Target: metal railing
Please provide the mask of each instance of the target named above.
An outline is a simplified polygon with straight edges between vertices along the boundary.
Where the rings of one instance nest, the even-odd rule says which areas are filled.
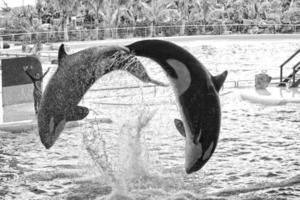
[[[294,64],[293,70],[292,85],[291,87],[296,87],[299,85],[295,84],[296,82],[295,80],[296,74],[300,69],[300,60],[295,66]]]
[[[38,53],[38,57],[42,60],[40,61],[46,62],[50,62],[57,59],[57,52],[49,51],[41,51],[39,52]],[[13,52],[1,51],[0,51],[0,59],[2,59],[14,57],[21,57],[30,56],[34,55],[31,53],[16,52],[18,53]]]
[[[154,88],[155,92],[157,89],[158,88],[165,88],[170,86],[171,85],[163,86],[156,85],[150,84],[152,85],[142,85],[144,86],[136,85],[132,85],[116,87],[105,87],[93,89],[91,89],[88,91],[95,92],[101,91],[118,90],[129,90],[141,88]],[[223,88],[245,88],[250,86],[254,86],[254,84],[255,80],[228,80],[230,81],[225,81]],[[272,78],[272,80],[276,82],[273,82],[270,84],[277,84],[276,80],[279,80],[279,77]]]
[[[285,61],[280,65],[280,85],[278,86],[283,86],[284,84],[284,83],[288,82],[291,78],[293,79],[293,83],[294,83],[295,75],[296,74],[295,69],[300,63],[297,63],[293,68],[293,73],[288,76],[285,80],[281,80],[283,79],[283,67],[297,55],[300,53],[300,49],[298,50],[293,54]]]
[[[210,25],[187,25],[183,26],[181,25],[159,26],[142,26],[130,27],[108,28],[103,28],[89,29],[77,27],[77,30],[69,30],[67,33],[67,38],[64,31],[58,31],[52,30],[40,32],[17,33],[0,35],[3,39],[3,41],[18,42],[22,42],[33,43],[38,40],[49,43],[50,42],[58,42],[65,41],[68,37],[68,41],[84,41],[95,40],[114,39],[121,38],[144,37],[159,37],[163,36],[165,37],[183,35],[216,35],[244,33],[247,34],[262,34],[266,33],[270,34],[283,33],[293,33],[300,32],[300,24],[268,24],[264,25],[254,24],[231,24],[218,23]]]

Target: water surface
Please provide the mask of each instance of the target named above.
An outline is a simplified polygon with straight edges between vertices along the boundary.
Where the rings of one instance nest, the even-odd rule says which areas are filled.
[[[184,171],[184,140],[174,127],[173,119],[179,117],[178,108],[171,88],[144,88],[142,83],[124,72],[115,72],[98,81],[86,95],[81,103],[91,109],[90,117],[103,116],[111,119],[113,123],[103,123],[98,120],[86,122],[79,127],[66,129],[52,148],[47,151],[41,144],[36,130],[15,134],[0,131],[0,199],[140,199],[175,199],[179,200],[210,199],[300,199],[300,135],[300,117],[299,104],[288,104],[281,106],[271,106],[257,105],[241,100],[239,95],[240,89],[226,88],[221,92],[233,91],[221,97],[222,113],[222,124],[219,142],[215,153],[203,169],[191,175],[186,175]],[[225,70],[229,71],[228,80],[254,79],[255,74],[265,70],[273,77],[279,76],[278,66],[300,46],[299,40],[281,40],[221,41],[213,42],[193,40],[195,41],[176,42],[189,50],[215,75]],[[151,76],[164,82],[168,82],[160,67],[147,59],[142,59]],[[141,87],[137,89],[99,91],[98,88],[127,86],[125,85],[140,85]]]

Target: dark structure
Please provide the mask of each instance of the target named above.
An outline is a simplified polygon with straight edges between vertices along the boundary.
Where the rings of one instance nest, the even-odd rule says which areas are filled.
[[[5,59],[2,59],[2,94],[3,106],[24,103],[29,102],[33,102],[32,89],[32,80],[24,73],[23,66],[33,66],[31,71],[34,75],[37,73],[42,74],[42,67],[38,57],[29,56],[27,57],[21,57]]]

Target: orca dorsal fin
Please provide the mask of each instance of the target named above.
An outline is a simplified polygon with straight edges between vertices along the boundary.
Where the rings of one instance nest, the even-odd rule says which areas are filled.
[[[61,44],[60,48],[59,46],[58,57],[58,63],[60,63],[62,59],[64,59],[67,55],[67,54],[65,50],[64,44]]]
[[[219,92],[223,85],[226,79],[228,73],[229,72],[225,71],[224,72],[216,76],[212,76],[212,79],[216,90]]]

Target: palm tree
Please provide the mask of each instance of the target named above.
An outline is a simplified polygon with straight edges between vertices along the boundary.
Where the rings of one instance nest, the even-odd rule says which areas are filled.
[[[100,28],[100,23],[103,19],[103,14],[102,10],[104,9],[104,0],[82,0],[82,4],[83,4],[86,10],[87,11],[91,10],[95,15],[94,22],[94,24],[97,29],[96,34],[96,38],[99,39],[99,32],[98,28]]]
[[[62,16],[61,21],[62,28],[64,31],[64,40],[67,41],[69,40],[68,29],[69,22],[69,18],[71,17],[73,13],[76,13],[77,15],[77,8],[79,8],[80,1],[78,0],[53,0],[53,2],[55,5],[56,9],[61,11]]]
[[[82,4],[86,6],[85,7],[92,10],[95,14],[95,25],[98,29],[99,27],[99,23],[101,19],[101,14],[99,13],[103,12],[100,10],[103,10],[104,6],[103,3],[104,5],[104,0],[82,0]]]
[[[35,8],[31,6],[26,6],[22,7],[12,8],[7,14],[8,18],[9,18],[7,26],[8,30],[12,33],[34,33],[32,34],[24,35],[14,39],[19,39],[25,43],[29,40],[28,36],[31,40],[32,39],[32,35],[34,40],[40,40],[39,33],[37,33],[41,31],[41,22],[33,19],[37,17],[37,14]]]
[[[43,7],[42,0],[37,0],[36,5],[36,10],[38,15],[38,19],[40,20],[42,15],[43,9]]]
[[[204,30],[202,31],[206,32],[206,28],[205,25],[207,24],[210,13],[214,10],[212,4],[213,6],[214,2],[203,0],[192,0],[194,1],[190,1],[189,9],[187,15],[188,13],[188,21],[190,22],[197,23],[201,22],[204,26]]]
[[[88,8],[92,9],[95,13],[96,17],[95,23],[96,27],[99,27],[99,23],[101,18],[104,28],[105,26],[105,35],[107,36],[112,34],[113,37],[117,37],[116,27],[117,28],[118,27],[127,21],[131,24],[134,24],[134,16],[132,12],[131,6],[133,5],[133,1],[131,0],[106,0],[108,1],[100,0],[93,0],[91,1],[87,0],[83,0],[83,4]]]
[[[179,18],[179,14],[176,7],[174,7],[174,0],[163,0],[165,1],[159,0],[151,0],[146,3],[141,1],[140,2],[141,14],[143,15],[144,19],[150,22],[150,36],[154,36],[156,35],[155,26],[160,24],[158,23],[169,23]]]
[[[204,28],[204,32],[206,32],[206,26],[208,21],[209,15],[214,9],[213,5],[217,3],[216,2],[215,0],[195,0],[194,3],[194,10],[196,11],[192,12],[192,13],[201,11],[202,15],[200,16],[202,17],[201,19],[203,22]]]
[[[110,25],[113,29],[113,33],[114,33],[113,37],[119,37],[118,34],[117,29],[115,28],[119,28],[123,26],[135,26],[135,21],[133,11],[133,7],[132,7],[134,2],[131,0],[117,0],[112,6],[113,10],[110,22]]]
[[[293,31],[297,31],[297,27],[300,21],[300,2],[299,0],[297,1],[288,1],[285,3],[290,3],[287,10],[284,10],[283,14],[282,12],[282,21],[287,24],[292,24],[296,25]]]

